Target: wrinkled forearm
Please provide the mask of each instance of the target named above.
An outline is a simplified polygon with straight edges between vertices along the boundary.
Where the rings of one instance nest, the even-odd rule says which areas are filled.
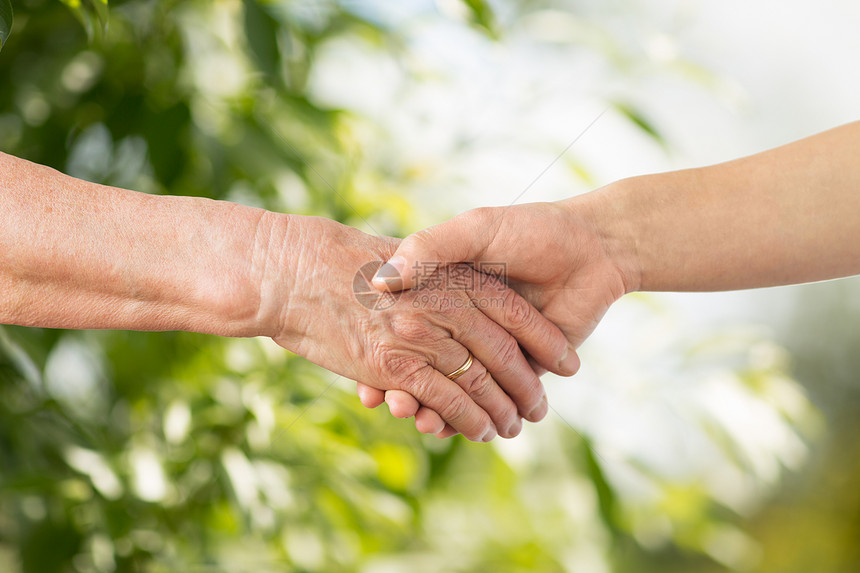
[[[189,197],[155,196],[88,183],[8,155],[0,154],[0,323],[59,328],[110,328],[140,330],[186,330],[232,336],[249,336],[271,333],[260,312],[260,284],[272,231],[271,218],[282,216],[225,202]]]
[[[629,291],[717,291],[791,284],[836,278],[860,273],[860,162],[856,161],[860,142],[860,123],[854,123],[755,155],[713,166],[631,178],[567,202],[568,207],[589,213],[591,226],[598,229],[610,254],[625,271]]]

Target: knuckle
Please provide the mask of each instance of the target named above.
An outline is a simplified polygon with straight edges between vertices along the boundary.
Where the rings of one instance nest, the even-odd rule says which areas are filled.
[[[507,371],[514,368],[515,365],[522,356],[519,345],[513,337],[507,336],[496,351],[499,365]]]
[[[399,339],[411,342],[424,341],[431,335],[431,326],[424,321],[416,317],[414,313],[409,315],[397,315],[391,318],[389,325],[392,333]]]
[[[412,374],[402,380],[401,387],[402,390],[410,394],[420,402],[422,397],[426,396],[430,389],[431,391],[429,378],[424,374],[423,369],[419,369],[412,372]]]
[[[468,415],[470,398],[464,394],[458,394],[446,405],[443,416],[446,420],[453,425],[465,421]]]
[[[432,257],[436,256],[438,251],[437,246],[438,241],[436,235],[436,230],[432,227],[413,233],[404,240],[405,247],[423,255]]]
[[[495,207],[477,207],[479,208],[472,209],[461,214],[457,218],[473,224],[478,224],[478,225],[491,220],[495,217],[496,209]]]
[[[473,377],[471,381],[464,385],[464,389],[468,395],[477,401],[489,395],[495,385],[495,382],[489,372],[484,369],[483,372],[478,373],[478,375]]]
[[[524,330],[530,327],[534,319],[534,314],[531,306],[527,301],[510,289],[506,292],[504,304],[505,312],[504,316],[509,329],[520,330]]]
[[[480,327],[475,324],[475,320],[462,300],[458,300],[457,302],[451,303],[451,306],[443,312],[440,312],[437,318],[438,322],[450,335],[454,340],[462,340],[466,337],[468,333]]]
[[[429,245],[432,245],[432,238],[427,228],[410,235],[404,239],[401,248],[414,250],[418,249],[420,250]]]
[[[387,342],[376,342],[371,346],[372,361],[378,371],[391,382],[398,386],[403,385],[408,380],[412,379],[427,363],[419,356],[395,346]]]

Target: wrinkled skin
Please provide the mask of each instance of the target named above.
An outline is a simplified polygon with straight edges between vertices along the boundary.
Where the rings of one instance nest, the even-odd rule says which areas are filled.
[[[402,391],[437,413],[447,431],[463,433],[469,440],[488,441],[498,434],[508,438],[520,433],[522,417],[535,422],[546,416],[547,406],[540,382],[522,349],[536,362],[554,370],[566,343],[563,334],[521,297],[497,279],[482,277],[467,265],[439,267],[436,275],[449,280],[446,288],[403,291],[393,307],[374,311],[361,304],[353,292],[354,275],[365,263],[388,260],[400,241],[372,236],[323,218],[275,216],[270,225],[260,308],[260,313],[276,326],[271,336],[277,343],[327,369],[363,383],[363,388]],[[454,382],[443,376],[464,364],[470,350],[475,357],[473,365]],[[462,287],[452,284],[464,276],[471,277]]]
[[[417,260],[426,266],[430,262],[468,262],[480,268],[480,264],[505,262],[509,284],[565,334],[569,348],[559,369],[570,375],[579,367],[576,349],[594,329],[612,303],[630,290],[628,277],[611,255],[611,245],[606,245],[588,221],[589,208],[586,198],[576,198],[567,202],[526,204],[504,208],[481,208],[466,212],[449,221],[416,233],[405,239],[396,252],[403,266],[399,271],[400,281],[374,281],[380,290],[410,287],[420,282],[411,269]],[[396,417],[416,416],[418,431],[437,433],[441,438],[452,434],[440,417],[428,407],[422,407],[412,396],[399,392],[383,393],[359,386],[359,397],[366,406],[375,407],[385,400]],[[544,372],[543,365],[532,364],[539,375]]]

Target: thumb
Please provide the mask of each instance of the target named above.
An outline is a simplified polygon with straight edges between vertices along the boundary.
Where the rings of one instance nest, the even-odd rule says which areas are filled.
[[[433,275],[439,266],[463,262],[479,262],[490,244],[492,237],[492,220],[491,209],[483,208],[465,212],[448,221],[410,235],[401,242],[394,254],[377,272],[372,281],[374,287],[382,291],[397,291],[417,287]]]

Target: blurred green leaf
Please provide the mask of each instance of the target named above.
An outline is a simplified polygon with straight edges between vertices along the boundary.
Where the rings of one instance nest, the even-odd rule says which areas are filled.
[[[107,30],[109,19],[109,13],[108,0],[89,0],[89,2],[97,16],[103,32]]]
[[[614,102],[612,106],[640,129],[662,146],[666,145],[665,139],[652,122],[645,118],[643,114],[631,105],[626,103]]]
[[[13,22],[13,12],[10,0],[0,0],[0,50],[4,46],[10,33]]]
[[[266,74],[270,81],[277,81],[280,76],[280,54],[277,35],[280,28],[279,22],[272,17],[258,0],[244,0],[245,14],[244,24],[247,41],[253,56],[261,70]]]
[[[582,448],[586,470],[597,494],[599,509],[601,517],[606,526],[614,533],[619,533],[618,514],[618,505],[616,495],[612,487],[606,478],[601,463],[591,443],[583,439]]]
[[[498,39],[499,32],[494,12],[488,1],[484,0],[462,0],[470,12],[473,23],[480,27],[494,39]]]
[[[84,28],[90,41],[100,38],[106,33],[109,20],[109,15],[108,0],[86,0],[86,5],[80,0],[61,0],[72,12]]]

